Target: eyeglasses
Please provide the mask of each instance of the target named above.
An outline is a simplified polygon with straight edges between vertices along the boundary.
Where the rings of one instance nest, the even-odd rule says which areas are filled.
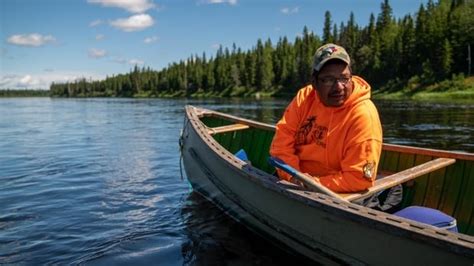
[[[333,87],[336,82],[343,84],[341,85],[345,85],[351,80],[351,76],[349,77],[345,77],[337,78],[329,76],[328,77],[324,77],[318,78],[318,82],[319,81],[321,85],[329,87],[329,86]]]

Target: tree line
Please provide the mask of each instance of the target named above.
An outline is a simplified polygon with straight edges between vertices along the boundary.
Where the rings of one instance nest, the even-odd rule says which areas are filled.
[[[34,90],[26,89],[21,89],[13,90],[8,89],[4,90],[0,90],[0,97],[48,97],[50,92],[51,91],[38,89]]]
[[[436,3],[430,0],[425,4],[421,4],[416,14],[409,14],[401,18],[395,18],[388,0],[383,0],[379,15],[370,14],[368,26],[362,27],[356,24],[353,12],[347,22],[333,23],[330,11],[325,12],[322,36],[317,35],[305,26],[301,35],[296,37],[292,43],[287,37],[281,37],[275,45],[269,40],[258,40],[255,46],[245,52],[234,44],[231,48],[221,46],[213,57],[207,58],[207,54],[193,55],[186,59],[171,64],[159,71],[135,66],[129,73],[111,76],[99,81],[88,80],[84,78],[73,82],[53,83],[50,87],[50,95],[62,97],[150,97],[175,96],[243,96],[259,93],[271,95],[293,94],[296,90],[309,82],[313,54],[320,45],[330,42],[338,44],[346,48],[353,60],[352,69],[355,74],[363,76],[372,85],[374,90],[396,90],[407,87],[415,90],[427,85],[453,78],[458,80],[470,75],[470,44],[474,44],[474,0],[440,0]]]

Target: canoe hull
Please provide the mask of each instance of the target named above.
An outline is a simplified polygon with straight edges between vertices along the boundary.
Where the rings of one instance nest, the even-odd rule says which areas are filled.
[[[279,182],[272,176],[238,159],[216,142],[208,133],[205,126],[200,123],[199,114],[194,107],[188,107],[186,120],[182,136],[182,155],[187,176],[194,189],[211,201],[232,217],[254,231],[290,250],[294,251],[323,264],[341,264],[339,263],[398,265],[403,263],[410,265],[421,264],[444,265],[471,265],[474,260],[473,244],[465,243],[459,244],[451,233],[417,223],[408,223],[403,219],[398,219],[390,215],[350,203],[346,203],[321,194],[299,190],[291,185]]]
[[[289,245],[311,259],[326,264],[332,264],[342,261],[331,255],[318,251],[323,247],[319,247],[314,243],[312,248],[308,248],[306,244],[299,241],[295,241],[294,236],[300,235],[299,239],[305,237],[290,228],[285,228],[284,224],[278,224],[266,214],[259,211],[259,205],[272,205],[278,195],[273,191],[266,189],[264,185],[255,185],[254,182],[243,176],[241,172],[229,169],[225,163],[219,164],[215,162],[219,159],[207,153],[207,147],[197,144],[183,153],[183,160],[189,162],[185,164],[185,170],[189,180],[194,190],[212,202],[231,217],[243,224],[253,231],[268,239],[277,240],[281,247]],[[277,233],[277,228],[288,233]],[[213,173],[226,173],[218,176]],[[255,202],[259,203],[255,207]],[[280,211],[276,209],[272,211]]]

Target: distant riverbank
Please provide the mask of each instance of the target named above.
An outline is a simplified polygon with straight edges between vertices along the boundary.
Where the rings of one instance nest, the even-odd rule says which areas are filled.
[[[468,77],[470,78],[453,79],[430,85],[421,89],[415,88],[409,86],[401,90],[393,91],[385,90],[385,91],[373,91],[373,98],[377,99],[396,100],[401,100],[406,99],[413,100],[436,101],[461,101],[474,102],[474,77]]]
[[[401,100],[405,99],[412,100],[440,101],[466,101],[474,103],[474,88],[470,88],[469,90],[465,90],[438,92],[428,92],[430,91],[424,92],[425,91],[414,93],[409,93],[401,91],[392,93],[374,93],[373,97],[374,99],[395,100]]]
[[[5,97],[49,97],[50,95],[50,91],[48,90],[34,89],[36,90],[28,89],[0,89],[0,98]]]
[[[409,84],[404,89],[391,89],[386,87],[379,89],[373,89],[373,93],[372,97],[375,99],[394,100],[435,101],[450,101],[474,103],[474,77],[455,79],[448,80],[423,87],[424,86]],[[240,88],[224,90],[223,92],[197,92],[191,95],[186,96],[181,92],[163,92],[157,95],[137,94],[129,98],[213,98],[292,98],[295,94],[281,93],[277,90],[264,92]],[[48,90],[0,90],[0,97],[50,97],[50,91]],[[94,98],[94,96],[83,96],[79,95],[74,98]]]

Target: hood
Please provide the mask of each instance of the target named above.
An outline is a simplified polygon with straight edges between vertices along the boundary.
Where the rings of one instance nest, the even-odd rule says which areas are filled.
[[[365,100],[366,100],[370,99],[371,95],[371,88],[369,84],[362,78],[358,76],[352,76],[352,82],[354,87],[353,91],[351,95],[342,106],[336,107],[328,107],[323,104],[320,99],[318,93],[316,93],[316,96],[321,105],[327,108],[331,109],[335,111],[336,110],[344,109],[357,104]]]
[[[346,102],[340,107],[346,106],[350,106],[358,103],[362,101],[370,99],[371,95],[371,88],[370,86],[365,80],[358,76],[353,76],[352,79],[353,85],[354,83],[354,88],[353,92]]]

